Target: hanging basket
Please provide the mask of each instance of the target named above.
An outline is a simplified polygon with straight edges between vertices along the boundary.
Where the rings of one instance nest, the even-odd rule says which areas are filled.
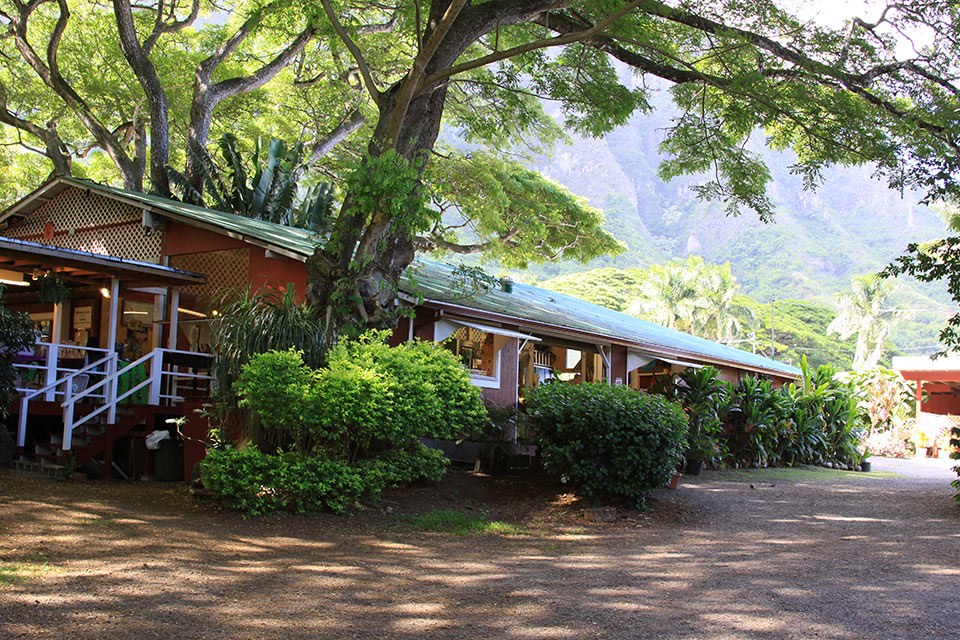
[[[66,283],[57,276],[52,274],[41,277],[39,283],[39,297],[41,302],[57,304],[65,300],[70,298],[70,290]]]

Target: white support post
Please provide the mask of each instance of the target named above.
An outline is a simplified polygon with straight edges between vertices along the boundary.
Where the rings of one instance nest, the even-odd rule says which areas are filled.
[[[148,403],[153,406],[158,406],[160,402],[162,375],[163,355],[161,351],[156,351],[150,361],[150,375],[149,396]]]
[[[118,277],[112,277],[110,288],[110,301],[109,324],[106,348],[109,353],[116,354],[116,337],[118,325],[120,282]],[[116,373],[118,368],[118,359],[115,357],[108,361],[108,374],[110,382],[106,386],[106,402],[108,406],[107,413],[107,424],[116,424],[117,405],[116,401],[118,384]]]
[[[54,304],[53,315],[51,330],[51,344],[47,351],[45,381],[45,386],[50,385],[57,380],[58,366],[58,353],[62,335],[63,307],[62,301]],[[44,399],[49,402],[55,401],[57,388],[53,387],[45,394]]]
[[[72,401],[72,390],[73,382],[71,378],[65,386],[64,408],[63,429],[61,447],[62,451],[69,451],[72,447],[72,437],[74,418],[74,409],[75,405]]]
[[[18,417],[18,428],[17,447],[22,449],[25,445],[25,441],[27,428],[28,410],[28,400],[26,396],[21,399],[20,406],[20,411]]]

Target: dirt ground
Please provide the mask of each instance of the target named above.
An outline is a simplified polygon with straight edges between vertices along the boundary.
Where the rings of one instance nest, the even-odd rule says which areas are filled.
[[[685,478],[679,490],[656,492],[652,513],[625,512],[615,523],[586,522],[580,505],[560,487],[534,477],[500,478],[453,472],[444,483],[388,496],[380,506],[348,517],[280,515],[248,520],[191,496],[183,485],[136,483],[57,483],[0,470],[0,637],[113,638],[744,638],[960,638],[960,504],[953,501],[948,466],[925,461],[907,464],[875,461],[882,474],[822,472],[706,472],[698,478]],[[440,507],[468,510],[520,526],[512,532],[459,535],[422,531],[402,516]]]

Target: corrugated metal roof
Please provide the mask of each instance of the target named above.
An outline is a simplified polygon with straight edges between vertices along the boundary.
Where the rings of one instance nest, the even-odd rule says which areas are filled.
[[[413,297],[485,312],[517,320],[519,325],[544,326],[585,334],[633,346],[638,349],[699,359],[718,364],[728,363],[752,370],[794,377],[800,376],[800,369],[771,359],[670,329],[569,296],[525,284],[515,283],[511,294],[496,288],[474,291],[458,290],[453,267],[421,258],[408,268],[401,280],[401,291]],[[59,178],[38,189],[56,188],[58,182],[88,189],[162,213],[188,224],[211,228],[289,253],[304,260],[312,254],[317,240],[311,232],[173,201],[158,196],[136,193],[75,178]]]
[[[456,290],[453,267],[419,258],[405,273],[400,288],[409,294],[429,300],[476,309],[521,320],[525,320],[550,326],[600,336],[650,351],[667,350],[677,355],[694,356],[711,362],[736,364],[752,370],[776,372],[793,378],[801,373],[797,368],[771,359],[664,327],[569,296],[529,285],[514,283],[512,293],[506,293],[499,288],[476,291]]]

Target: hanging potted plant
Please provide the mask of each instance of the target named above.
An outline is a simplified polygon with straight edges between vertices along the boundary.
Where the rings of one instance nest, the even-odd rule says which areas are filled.
[[[70,289],[66,284],[57,274],[48,272],[39,279],[39,297],[41,302],[57,304],[69,298],[70,296]]]

